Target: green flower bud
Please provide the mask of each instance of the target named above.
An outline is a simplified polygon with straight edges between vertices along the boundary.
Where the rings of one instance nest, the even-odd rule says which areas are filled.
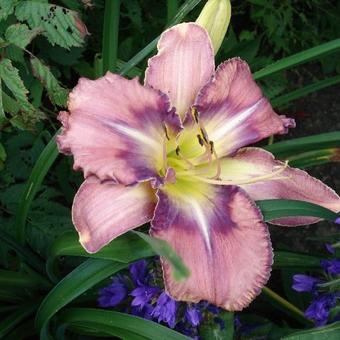
[[[212,42],[215,53],[216,54],[220,47],[228,28],[231,16],[231,7],[230,0],[208,0],[202,11],[196,21],[199,24],[205,28],[208,32]]]

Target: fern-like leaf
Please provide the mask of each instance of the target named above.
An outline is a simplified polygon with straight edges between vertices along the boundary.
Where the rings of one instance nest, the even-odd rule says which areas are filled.
[[[8,42],[17,46],[21,48],[25,48],[32,40],[35,37],[40,33],[41,33],[41,29],[39,28],[29,29],[27,25],[23,24],[15,24],[8,27],[5,33],[5,37],[7,41]]]
[[[40,60],[34,57],[35,58],[31,58],[31,64],[34,76],[43,84],[46,89],[51,102],[59,106],[64,106],[65,108],[67,102],[68,90],[64,88],[60,85],[58,81],[47,66],[43,64]]]
[[[13,0],[0,0],[0,21],[3,20],[7,19],[8,16],[14,12],[15,1]]]
[[[34,107],[28,100],[27,96],[28,92],[21,78],[20,77],[18,69],[13,66],[10,60],[6,58],[0,61],[0,78],[16,99],[18,103],[23,114],[15,118],[14,122],[20,122],[20,127],[22,128],[26,127],[33,128],[35,123],[39,120],[42,116],[41,112],[37,111]]]
[[[52,45],[58,45],[65,48],[69,48],[73,46],[78,47],[83,44],[87,31],[85,24],[81,21],[77,13],[63,7],[45,3],[30,1],[21,1],[16,8],[15,13],[19,21],[26,21],[32,29],[37,28],[41,28],[44,30],[42,34],[46,36],[49,41]]]

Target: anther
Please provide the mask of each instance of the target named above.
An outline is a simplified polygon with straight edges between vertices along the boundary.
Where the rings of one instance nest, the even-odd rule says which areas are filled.
[[[168,133],[168,131],[166,126],[164,123],[163,128],[165,133],[165,137],[166,135],[167,140],[170,140]]]
[[[204,142],[201,135],[199,134],[197,134],[198,141],[201,146],[203,147],[204,146]]]
[[[198,112],[196,108],[194,107],[191,108],[191,113],[194,120],[197,125],[199,121],[198,116]]]
[[[178,145],[175,150],[176,155],[179,157],[189,165],[189,168],[193,168],[194,166],[195,165],[191,162],[181,153],[180,148]]]

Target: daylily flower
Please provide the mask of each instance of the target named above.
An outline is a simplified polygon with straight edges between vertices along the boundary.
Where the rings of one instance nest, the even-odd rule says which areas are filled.
[[[169,242],[192,272],[187,279],[178,282],[173,279],[171,266],[166,259],[162,259],[166,290],[173,299],[194,302],[205,300],[228,310],[241,310],[254,299],[270,276],[273,254],[267,225],[254,201],[264,199],[292,199],[309,201],[336,211],[340,210],[340,199],[334,191],[302,170],[291,168],[260,148],[244,147],[271,135],[285,133],[289,127],[294,126],[294,121],[277,115],[254,81],[247,64],[238,58],[226,61],[215,70],[213,49],[207,31],[195,23],[185,23],[172,27],[163,33],[158,44],[158,54],[149,60],[143,87],[137,79],[128,80],[108,72],[104,77],[94,80],[82,78],[69,97],[68,112],[61,112],[59,117],[65,129],[58,139],[59,151],[74,155],[74,169],[84,171],[85,180],[75,197],[72,212],[73,222],[80,236],[80,242],[89,253],[96,252],[116,237],[151,220],[151,235]],[[277,224],[291,226],[314,223],[319,219],[312,217],[296,217],[276,220]]]

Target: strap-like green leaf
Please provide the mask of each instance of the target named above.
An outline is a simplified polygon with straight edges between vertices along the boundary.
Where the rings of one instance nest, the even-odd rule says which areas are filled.
[[[36,316],[36,325],[40,333],[46,328],[50,319],[62,308],[89,289],[111,275],[124,268],[128,265],[107,260],[93,259],[89,259],[80,265],[65,277],[50,291],[41,304]]]
[[[284,217],[307,216],[318,217],[322,219],[326,219],[334,222],[337,217],[337,214],[330,210],[318,205],[311,203],[302,201],[294,200],[283,200],[276,199],[272,200],[260,200],[255,203],[259,206],[264,217],[264,221],[269,221]]]
[[[116,335],[118,329],[127,330],[132,333],[139,335],[147,339],[153,340],[157,339],[176,340],[189,340],[189,338],[179,333],[157,323],[138,317],[123,313],[90,308],[73,308],[64,311],[61,316],[59,321],[71,325],[84,326],[88,325],[88,328],[106,333],[108,335]]]
[[[318,149],[311,151],[303,152],[287,158],[288,162],[291,167],[305,168],[313,166],[322,164],[333,161],[340,161],[340,148],[330,148],[328,149]]]
[[[0,242],[3,242],[8,247],[13,250],[21,257],[33,268],[40,272],[44,272],[44,264],[40,258],[33,252],[28,248],[20,244],[10,235],[0,228]]]
[[[306,325],[311,326],[312,322],[305,318],[303,311],[302,311],[294,305],[269,288],[267,287],[263,287],[261,297],[265,299],[268,302],[274,307],[280,310],[302,323]]]
[[[334,52],[340,48],[340,39],[336,39],[320,45],[319,45],[282,59],[258,71],[253,74],[255,81],[260,79],[271,75],[275,73],[295,66],[299,64],[304,63],[309,61]]]
[[[37,304],[31,304],[24,306],[20,307],[14,312],[0,321],[0,337],[1,339],[5,339],[5,337],[13,328],[30,315],[36,310],[37,306]]]
[[[16,8],[15,13],[19,21],[27,21],[29,25],[32,29],[37,28],[43,28],[43,33],[52,45],[58,45],[65,48],[69,48],[73,46],[78,47],[82,45],[84,41],[84,37],[87,33],[85,26],[81,21],[76,12],[70,10],[56,5],[46,3],[33,1],[20,1]]]
[[[268,151],[274,154],[277,158],[283,159],[288,158],[302,152],[324,149],[329,148],[340,147],[340,131],[335,131],[337,132],[332,132],[315,135],[293,139],[272,144],[264,147]]]
[[[32,201],[35,195],[39,189],[44,178],[47,173],[58,155],[58,150],[56,146],[55,135],[47,145],[42,152],[39,157],[26,184],[24,189],[22,195],[19,200],[19,203],[15,217],[15,230],[17,234],[18,239],[21,243],[25,243],[25,232],[27,215]]]
[[[327,78],[310,84],[288,93],[275,98],[271,100],[271,103],[273,107],[279,107],[289,103],[292,101],[305,96],[312,93],[325,88],[336,84],[340,82],[340,75],[335,76]]]
[[[274,254],[274,262],[273,267],[276,268],[320,268],[320,262],[321,258],[315,256],[297,253],[285,251],[275,251]]]
[[[90,254],[86,252],[79,242],[79,235],[74,231],[70,231],[62,235],[55,241],[50,250],[50,257],[53,258],[60,256],[81,256],[115,261],[124,263],[128,263],[136,260],[142,258],[153,256],[156,254],[154,252],[146,242],[136,235],[130,232],[124,234],[115,239],[97,253]]]
[[[340,329],[340,322],[337,322],[323,327],[300,331],[289,335],[282,338],[284,340],[337,340],[339,339]]]
[[[190,271],[185,265],[180,257],[176,253],[173,249],[166,241],[151,237],[144,233],[139,232],[135,231],[131,231],[136,234],[149,244],[154,251],[159,255],[164,257],[170,262],[172,266],[173,274],[175,280],[182,280],[190,275]]]
[[[34,277],[26,273],[4,270],[0,269],[0,287],[9,287],[14,288],[14,287],[23,289],[26,288],[30,288],[30,289],[34,288],[39,289],[39,281]]]

